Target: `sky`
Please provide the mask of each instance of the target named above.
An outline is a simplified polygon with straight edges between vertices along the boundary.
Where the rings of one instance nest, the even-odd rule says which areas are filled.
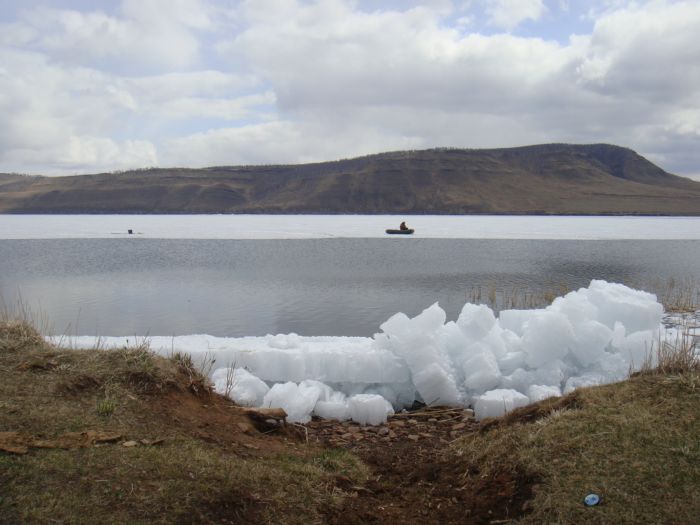
[[[293,163],[339,159],[384,151],[438,147],[506,147],[553,142],[610,143],[631,148],[670,172],[700,179],[700,0],[553,0],[249,0],[0,0],[0,171],[60,175],[155,167]]]

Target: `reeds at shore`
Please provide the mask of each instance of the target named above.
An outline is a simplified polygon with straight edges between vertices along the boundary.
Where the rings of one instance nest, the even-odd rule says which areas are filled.
[[[564,283],[554,283],[538,288],[515,286],[501,286],[495,283],[487,285],[476,285],[467,290],[465,294],[466,301],[476,304],[485,304],[496,311],[508,309],[528,309],[543,308],[550,304],[557,297],[562,296],[576,289]],[[679,279],[671,277],[667,279],[654,279],[647,282],[623,282],[625,285],[655,294],[659,302],[663,305],[666,312],[695,312],[700,310],[700,282],[694,278],[687,278]]]

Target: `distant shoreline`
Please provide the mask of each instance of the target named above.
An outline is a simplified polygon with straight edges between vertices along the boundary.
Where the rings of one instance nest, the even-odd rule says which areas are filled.
[[[282,216],[402,216],[408,217],[413,216],[467,217],[472,216],[484,217],[493,216],[559,217],[700,217],[700,213],[619,213],[615,212],[607,213],[588,213],[566,212],[557,213],[549,212],[538,213],[532,212],[508,212],[456,213],[432,211],[426,212],[355,212],[333,211],[252,211],[230,212],[213,212],[183,211],[179,212],[169,211],[141,211],[124,210],[120,211],[10,211],[0,212],[0,216],[5,215],[38,215],[53,216],[64,215],[68,216],[75,215],[107,216],[111,215],[178,216],[194,216],[199,215],[214,216],[218,215],[235,216],[257,215]]]
[[[34,177],[0,174],[0,213],[27,214],[258,214],[469,215],[700,216],[700,182],[670,174],[629,149],[605,144],[575,145],[549,144],[512,149],[468,150],[439,149],[388,153],[337,161],[295,165],[243,166],[200,168],[157,168],[116,173],[54,177]]]

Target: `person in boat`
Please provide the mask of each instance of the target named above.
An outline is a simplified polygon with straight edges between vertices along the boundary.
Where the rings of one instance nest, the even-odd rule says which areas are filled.
[[[403,223],[402,221],[399,228],[401,231],[405,231],[409,229],[406,224],[405,221]]]

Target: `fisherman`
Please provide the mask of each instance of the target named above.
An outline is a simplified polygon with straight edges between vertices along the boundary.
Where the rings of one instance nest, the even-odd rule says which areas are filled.
[[[399,230],[400,229],[401,231],[405,231],[409,229],[406,224],[405,221],[403,222],[401,222]]]

